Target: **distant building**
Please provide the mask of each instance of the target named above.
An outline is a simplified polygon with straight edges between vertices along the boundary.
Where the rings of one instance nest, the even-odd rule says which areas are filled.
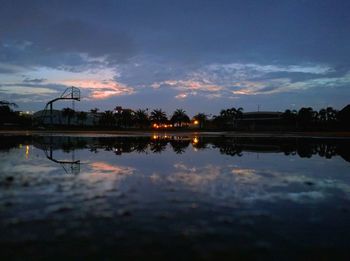
[[[282,112],[281,112],[260,111],[256,112],[249,112],[243,113],[242,118],[238,119],[235,120],[235,124],[237,129],[248,130],[278,130],[281,128],[282,122]]]
[[[52,113],[52,124],[55,125],[67,125],[69,121],[71,126],[78,126],[82,125],[87,126],[93,126],[97,124],[102,113],[96,113],[86,112],[86,118],[83,122],[78,118],[79,111],[76,111],[74,115],[69,119],[62,114],[64,113],[60,110],[53,110]],[[50,125],[51,123],[50,111],[46,110],[47,111],[43,110],[36,112],[33,114],[33,118],[38,122],[40,122],[45,125]]]

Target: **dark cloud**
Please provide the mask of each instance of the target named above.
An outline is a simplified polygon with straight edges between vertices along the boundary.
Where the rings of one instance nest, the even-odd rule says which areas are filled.
[[[234,103],[242,103],[241,106],[266,102],[281,106],[280,97],[286,100],[284,94],[270,94],[284,87],[283,83],[272,82],[277,79],[287,79],[288,84],[307,86],[303,82],[325,78],[344,78],[350,70],[350,17],[348,13],[350,2],[346,0],[285,0],[247,1],[223,0],[219,1],[203,0],[154,0],[150,1],[130,0],[107,0],[103,1],[91,0],[0,0],[0,74],[1,80],[6,76],[18,74],[24,75],[39,68],[50,68],[77,73],[92,70],[107,69],[116,73],[108,78],[129,86],[138,88],[136,93],[124,98],[117,97],[104,101],[97,101],[101,105],[127,102],[133,105],[157,104],[164,107],[173,108],[179,103],[197,110],[202,106],[211,109]],[[171,87],[156,91],[149,87],[154,83],[168,81],[166,80],[194,81],[209,85],[218,85],[226,87],[225,92],[220,92],[223,97],[209,101],[201,96],[189,95],[188,99],[179,101],[173,98],[180,93]],[[15,80],[10,85],[31,88],[35,86],[57,90],[66,86],[49,86],[44,80],[48,75],[40,75],[32,79],[29,74],[28,78]],[[325,94],[330,100],[346,90],[340,87],[310,95],[312,89],[304,90],[305,96],[299,95],[299,104],[310,99],[320,102]],[[244,90],[246,83],[250,89],[258,81],[267,83],[257,91],[263,94],[232,97],[227,94],[233,90]],[[304,64],[325,66],[330,68],[328,72],[307,71],[311,68],[303,68]],[[212,64],[220,65],[215,70],[207,69]],[[269,71],[268,66],[275,66],[275,71]],[[240,83],[242,87],[232,87],[236,82]],[[298,66],[299,71],[293,71],[293,65]],[[267,92],[271,100],[267,101]]]
[[[25,78],[23,81],[25,83],[35,83],[33,84],[38,83],[42,83],[46,81],[47,79],[42,78],[38,79]]]

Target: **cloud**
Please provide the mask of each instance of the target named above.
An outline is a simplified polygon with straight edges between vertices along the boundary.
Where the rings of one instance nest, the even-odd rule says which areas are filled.
[[[37,78],[33,79],[29,78],[26,78],[22,81],[25,83],[42,83],[46,81],[48,79],[41,78]]]
[[[86,89],[90,92],[90,99],[104,99],[109,98],[113,96],[118,96],[134,94],[135,92],[134,88],[125,85],[114,81],[108,81],[86,80],[68,80],[66,81],[61,81],[67,86],[74,86],[79,88]]]
[[[216,85],[210,82],[203,79],[201,80],[169,80],[161,82],[156,82],[152,84],[151,85],[152,88],[156,89],[169,87],[180,91],[180,93],[175,96],[175,98],[180,99],[184,99],[190,96],[203,95],[205,95],[217,93],[223,90],[224,89],[222,86]]]
[[[234,84],[235,90],[232,90],[232,93],[238,95],[246,95],[269,94],[283,93],[294,92],[299,92],[306,91],[311,89],[328,88],[339,88],[350,84],[350,75],[349,73],[341,77],[335,77],[331,78],[325,77],[318,78],[302,81],[293,82],[292,80],[287,78],[277,79],[273,79],[257,82],[245,82],[245,81]]]
[[[313,65],[268,65],[270,64],[265,65],[250,63],[242,64],[244,63],[230,63],[228,64],[212,64],[207,67],[209,71],[222,71],[230,73],[238,73],[238,74],[251,76],[252,73],[266,74],[270,73],[281,72],[299,73],[318,74],[326,74],[331,72],[334,70],[330,67],[325,65],[317,65],[319,64]]]
[[[0,74],[13,74],[25,71],[25,68],[21,67],[23,66],[19,66],[3,63],[1,63],[1,58],[0,61]],[[0,49],[1,51],[1,47]]]
[[[268,94],[301,90],[305,86],[310,85],[311,79],[319,84],[324,84],[324,81],[318,80],[323,78],[335,70],[329,66],[316,64],[314,65],[265,65],[249,63],[241,63],[219,64],[216,63],[202,66],[196,70],[188,72],[182,79],[173,80],[175,79],[153,82],[150,86],[156,90],[160,88],[172,88],[180,92],[174,98],[183,99],[193,96],[199,95],[211,99],[224,97],[233,99],[232,95],[245,95]],[[295,74],[308,75],[308,77],[300,82],[290,77],[278,78],[272,76],[273,73],[287,73],[289,76]],[[335,80],[333,77],[329,79]]]

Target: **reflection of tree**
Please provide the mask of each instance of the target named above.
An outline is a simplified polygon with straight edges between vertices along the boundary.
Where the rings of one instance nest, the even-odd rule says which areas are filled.
[[[61,150],[66,153],[70,153],[77,149],[87,149],[92,152],[97,153],[99,149],[113,152],[118,155],[135,152],[140,153],[161,153],[166,150],[168,143],[175,152],[180,154],[185,152],[190,143],[194,148],[198,149],[217,148],[221,154],[235,156],[241,156],[244,151],[279,153],[283,153],[286,155],[297,155],[301,157],[309,158],[315,155],[329,159],[339,154],[345,160],[350,162],[350,140],[339,139],[333,140],[328,139],[324,140],[319,139],[299,138],[243,138],[221,137],[207,137],[205,136],[189,138],[190,137],[179,137],[159,136],[149,137],[145,136],[135,137],[81,137],[37,136],[33,137],[23,136],[4,136],[0,138],[0,150],[7,151],[20,145],[18,144],[30,144],[33,142],[36,147],[45,150],[50,147],[53,150]]]
[[[21,144],[31,144],[32,140],[32,138],[27,136],[0,136],[0,151],[4,151],[6,152],[13,148],[17,147]]]
[[[206,138],[200,137],[194,137],[192,140],[192,145],[195,149],[200,150],[204,149],[203,150],[208,148],[208,140],[204,139]]]
[[[233,156],[242,156],[242,148],[238,142],[234,139],[230,138],[229,139],[221,138],[217,141],[215,141],[213,142],[214,148],[219,148],[221,154],[222,154]]]
[[[180,154],[184,153],[189,145],[190,144],[190,140],[170,140],[170,143],[175,153]]]
[[[163,152],[166,148],[168,141],[166,140],[159,139],[155,140],[152,140],[150,144],[150,150],[154,153],[159,153]]]

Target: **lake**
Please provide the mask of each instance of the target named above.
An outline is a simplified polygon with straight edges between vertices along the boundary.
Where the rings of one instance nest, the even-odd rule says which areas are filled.
[[[8,259],[19,259],[32,256],[43,258],[125,258],[138,260],[142,257],[163,260],[173,260],[196,259],[201,260],[264,259],[285,260],[324,258],[323,260],[349,258],[348,250],[350,243],[350,139],[284,138],[231,137],[204,135],[169,135],[156,134],[141,136],[85,135],[0,135],[0,238],[1,256]]]

